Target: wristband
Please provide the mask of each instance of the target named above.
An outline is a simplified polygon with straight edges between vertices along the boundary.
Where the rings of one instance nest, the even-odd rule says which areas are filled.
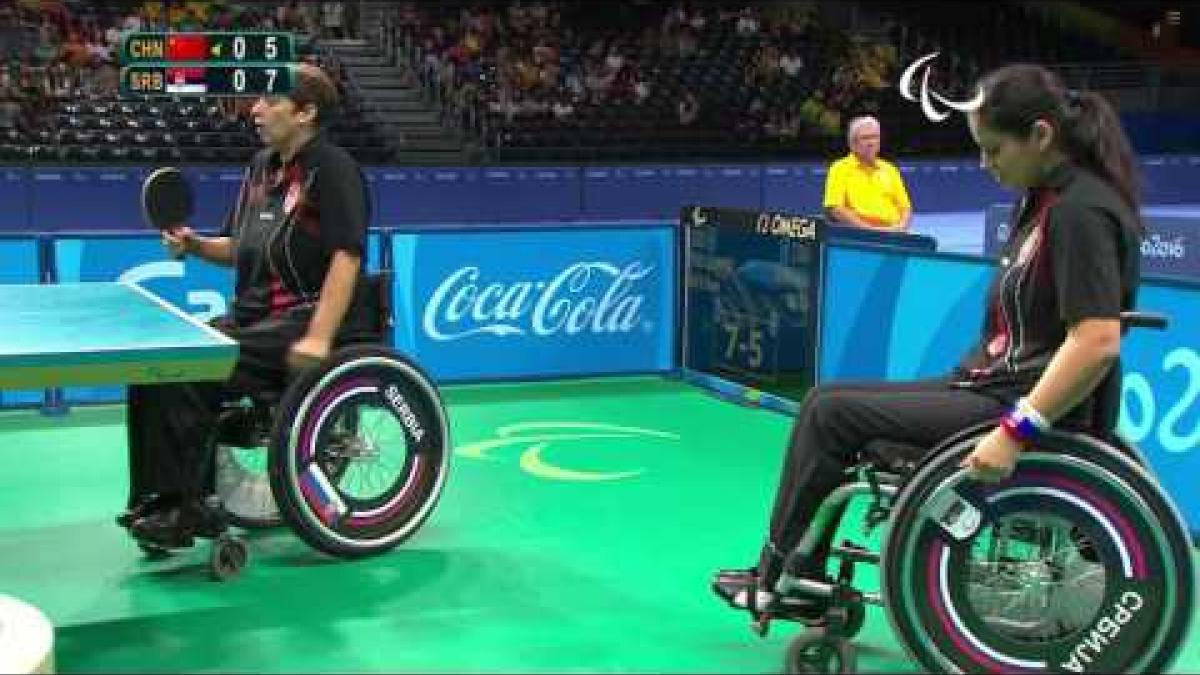
[[[1035,439],[1034,435],[1030,433],[1028,429],[1021,429],[1019,425],[1011,415],[1007,414],[999,420],[999,428],[1011,439],[1020,445],[1025,446],[1033,443]]]
[[[1016,409],[1019,410],[1023,417],[1029,418],[1039,432],[1043,432],[1047,430],[1052,426],[1046,418],[1032,405],[1027,397],[1021,397],[1016,404]]]
[[[1025,445],[1036,443],[1044,431],[1051,427],[1043,416],[1023,397],[1000,421],[1000,427],[1014,440]]]

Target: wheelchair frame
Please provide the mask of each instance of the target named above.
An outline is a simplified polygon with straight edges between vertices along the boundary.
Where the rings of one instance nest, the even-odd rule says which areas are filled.
[[[855,672],[856,656],[850,641],[862,627],[866,603],[885,607],[891,625],[911,657],[929,671],[966,671],[1040,672],[1057,669],[1079,672],[1161,671],[1169,667],[1185,639],[1195,603],[1196,583],[1191,539],[1176,507],[1153,478],[1139,450],[1115,433],[1100,434],[1079,430],[1051,430],[1037,448],[1024,452],[1010,481],[962,495],[966,472],[957,464],[995,424],[987,422],[964,429],[938,444],[917,463],[888,472],[875,461],[861,462],[847,471],[867,478],[841,485],[824,500],[788,560],[774,590],[783,609],[798,598],[825,600],[829,604],[818,630],[803,633],[790,643],[785,664],[789,672]],[[1101,600],[1087,620],[1067,633],[1028,648],[994,630],[974,608],[964,616],[955,601],[972,602],[969,574],[950,570],[952,556],[958,564],[986,526],[1033,502],[1036,510],[1064,519],[1068,513],[1093,517],[1108,529],[1087,522],[1093,533],[1108,533],[1112,541],[1089,537],[1079,522],[1070,522],[1070,537],[1079,531],[1095,562],[1076,552],[1083,564],[1097,566],[1116,557],[1124,577],[1105,567]],[[833,583],[789,575],[793,556],[811,556],[823,538],[836,533],[835,517],[853,497],[872,495],[866,530],[888,521],[882,549],[878,554],[847,542],[831,548],[830,557],[841,558],[839,574]],[[880,567],[880,592],[865,592],[852,587],[854,564],[871,563]],[[915,446],[877,441],[863,449],[874,457],[913,456]],[[1121,317],[1126,326],[1165,328],[1166,317],[1125,311]],[[913,561],[924,542],[938,565],[926,564],[926,587],[909,570],[927,561]],[[774,615],[757,613],[751,626],[764,636]],[[918,595],[935,607],[914,609]],[[1096,403],[1098,409],[1113,405],[1111,400]],[[1076,473],[1088,480],[1071,482]],[[1066,573],[1042,562],[1051,572]]]
[[[1051,669],[1105,672],[1160,671],[1168,667],[1185,638],[1195,600],[1195,582],[1190,539],[1177,510],[1150,476],[1135,448],[1123,442],[1113,443],[1082,432],[1070,431],[1048,433],[1045,450],[1029,451],[1017,468],[1041,461],[1076,467],[1126,488],[1128,493],[1144,502],[1139,513],[1118,512],[1121,517],[1137,517],[1142,525],[1122,534],[1157,542],[1140,553],[1159,574],[1144,573],[1139,590],[1158,613],[1140,622],[1132,636],[1119,643],[1120,630],[1137,618],[1125,608],[1119,624],[1108,604],[1073,634],[1075,649],[1043,660],[1008,657],[971,661],[937,648],[931,631],[916,627],[904,600],[901,586],[919,587],[919,583],[900,579],[894,570],[907,560],[905,543],[897,535],[913,541],[921,527],[955,527],[935,520],[939,493],[963,485],[965,470],[957,469],[957,463],[992,425],[984,424],[967,429],[938,445],[907,476],[886,472],[871,462],[858,463],[847,472],[864,472],[867,479],[843,484],[823,501],[812,522],[789,557],[811,555],[821,538],[840,525],[834,517],[853,497],[872,496],[867,531],[883,521],[879,513],[887,513],[888,524],[882,549],[878,554],[847,542],[832,548],[829,557],[841,559],[840,572],[832,582],[792,576],[785,570],[775,588],[782,609],[797,598],[826,600],[829,604],[818,629],[800,634],[789,646],[786,665],[789,672],[855,672],[856,658],[850,641],[862,626],[866,604],[885,607],[890,622],[910,656],[930,671],[953,671],[974,669],[1014,671],[1019,663],[1041,663],[1042,668],[1029,666],[1027,672]],[[853,587],[853,567],[861,562],[876,565],[881,569],[879,593]],[[967,517],[960,533],[967,544],[983,529],[984,521]],[[751,628],[763,636],[774,618],[786,618],[786,610],[778,615],[756,614]],[[969,652],[993,653],[995,648],[985,645],[977,650],[979,639],[968,634]],[[1105,600],[1119,587],[1115,582],[1106,581]],[[932,602],[940,589],[923,588]],[[946,611],[961,623],[953,606]],[[1115,573],[1105,568],[1106,577]]]
[[[438,502],[448,472],[451,449],[448,418],[439,393],[431,378],[420,367],[391,347],[390,271],[367,277],[368,288],[376,304],[376,332],[383,338],[381,343],[354,342],[339,347],[319,366],[296,377],[282,390],[249,396],[250,403],[224,409],[207,443],[212,474],[214,526],[198,536],[215,539],[211,561],[211,575],[219,581],[236,575],[249,559],[244,542],[227,532],[229,524],[252,528],[285,523],[311,546],[333,556],[353,558],[377,554],[395,547],[418,530]],[[395,417],[407,447],[401,474],[380,497],[357,499],[342,495],[325,470],[318,458],[318,445],[337,405],[357,406],[367,398]],[[266,439],[267,471],[264,476],[278,510],[278,517],[231,516],[222,508],[217,479],[217,453],[221,448],[254,447]],[[222,424],[233,414],[241,414],[249,422],[236,439],[224,438]],[[148,554],[159,555],[164,550],[142,544]]]

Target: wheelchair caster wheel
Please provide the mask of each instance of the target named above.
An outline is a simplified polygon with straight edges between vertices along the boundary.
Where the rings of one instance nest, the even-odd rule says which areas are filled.
[[[227,535],[222,535],[214,540],[210,561],[210,572],[213,579],[219,581],[227,580],[237,575],[246,564],[248,559],[248,548],[243,540]]]
[[[823,631],[815,630],[803,634],[794,639],[788,649],[785,665],[785,673],[852,673],[856,671],[856,655],[853,645],[844,638],[827,636]]]

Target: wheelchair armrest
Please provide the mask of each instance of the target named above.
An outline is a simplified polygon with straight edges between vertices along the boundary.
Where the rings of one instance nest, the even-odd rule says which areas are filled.
[[[1132,328],[1151,328],[1159,330],[1167,328],[1168,324],[1168,319],[1166,315],[1158,313],[1135,311],[1123,311],[1120,316],[1123,327]]]

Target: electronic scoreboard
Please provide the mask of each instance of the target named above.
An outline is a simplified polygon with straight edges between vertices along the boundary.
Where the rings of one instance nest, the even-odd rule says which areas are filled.
[[[126,97],[149,96],[198,95],[249,97],[285,95],[291,91],[296,51],[292,36],[286,33],[270,32],[251,32],[153,33],[131,33],[123,42],[121,53],[120,93]]]
[[[723,390],[712,378],[733,383],[747,390],[742,396],[770,394],[786,401],[798,402],[815,381],[822,261],[827,228],[824,218],[737,209],[689,206],[681,210],[682,257],[682,365],[689,375],[707,376],[710,385]]]

